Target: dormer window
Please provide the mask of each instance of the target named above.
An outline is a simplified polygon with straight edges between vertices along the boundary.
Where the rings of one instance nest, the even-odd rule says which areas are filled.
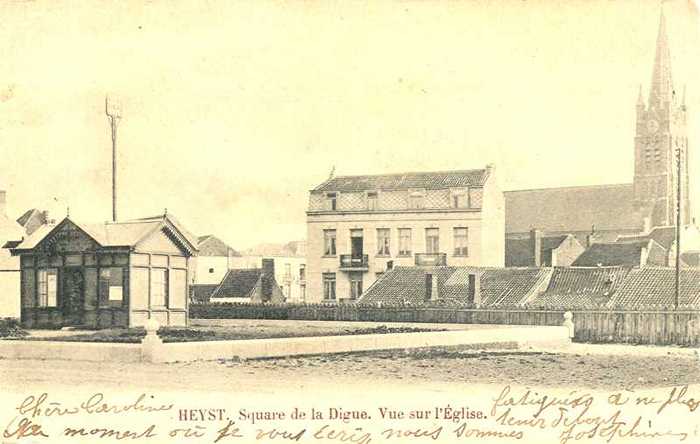
[[[378,192],[374,191],[368,191],[366,196],[367,198],[367,209],[370,210],[377,210],[378,208]]]
[[[451,208],[469,208],[468,190],[466,189],[457,189],[451,191]]]
[[[409,208],[414,209],[420,209],[424,208],[424,193],[421,191],[411,191],[409,194]]]
[[[337,209],[337,193],[333,192],[334,193],[327,193],[326,196],[326,201],[327,209],[331,211],[336,211]]]

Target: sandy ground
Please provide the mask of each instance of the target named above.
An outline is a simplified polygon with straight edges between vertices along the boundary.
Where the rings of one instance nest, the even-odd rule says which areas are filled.
[[[0,382],[7,388],[69,386],[73,385],[117,388],[146,385],[155,389],[192,390],[210,391],[224,385],[240,391],[270,391],[292,387],[301,388],[322,385],[365,386],[370,383],[411,386],[433,384],[451,386],[470,384],[509,384],[560,387],[573,385],[594,388],[625,387],[661,387],[700,383],[700,361],[695,350],[686,348],[621,345],[574,344],[562,349],[497,350],[483,351],[466,348],[376,352],[265,360],[202,362],[167,364],[78,363],[67,361],[8,360],[0,358]],[[192,324],[208,328],[239,328],[250,331],[295,330],[326,332],[332,329],[385,326],[394,327],[406,326],[427,328],[462,329],[491,327],[459,324],[427,324],[241,320],[207,321],[196,320]],[[32,331],[36,336],[74,334],[77,331]]]

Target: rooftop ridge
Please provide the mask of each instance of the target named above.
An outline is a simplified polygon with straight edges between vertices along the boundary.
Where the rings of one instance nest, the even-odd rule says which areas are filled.
[[[485,167],[483,168],[464,169],[456,170],[450,170],[428,171],[408,171],[392,173],[365,174],[355,175],[344,175],[334,176],[334,179],[347,178],[370,177],[394,176],[411,175],[423,175],[438,174],[461,173],[469,173],[474,172],[485,171],[488,169]]]
[[[513,193],[535,191],[559,190],[570,189],[593,188],[600,188],[633,186],[633,183],[617,183],[615,184],[605,184],[583,185],[556,187],[533,188],[525,189],[510,190],[504,191],[504,194]]]

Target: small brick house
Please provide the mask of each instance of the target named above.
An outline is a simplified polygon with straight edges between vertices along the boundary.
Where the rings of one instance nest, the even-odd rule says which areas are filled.
[[[166,326],[186,326],[188,322],[188,288],[191,260],[197,254],[197,242],[172,216],[167,215],[121,222],[94,224],[79,224],[67,217],[55,225],[43,225],[13,249],[12,254],[20,257],[21,279],[21,322],[26,328],[39,327],[89,326],[94,328],[142,326],[151,317]]]
[[[262,259],[262,267],[258,268],[242,269],[232,269],[228,271],[220,283],[211,293],[205,302],[264,303],[283,303],[285,299],[280,286],[275,278],[275,274],[274,259]]]

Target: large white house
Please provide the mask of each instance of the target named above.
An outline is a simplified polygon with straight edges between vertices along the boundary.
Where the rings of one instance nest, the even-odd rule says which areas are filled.
[[[439,172],[421,172],[381,175],[332,177],[310,191],[307,215],[307,301],[311,302],[355,300],[391,265],[504,266],[504,242],[505,234],[504,197],[496,179],[494,167],[490,165],[482,169]]]

